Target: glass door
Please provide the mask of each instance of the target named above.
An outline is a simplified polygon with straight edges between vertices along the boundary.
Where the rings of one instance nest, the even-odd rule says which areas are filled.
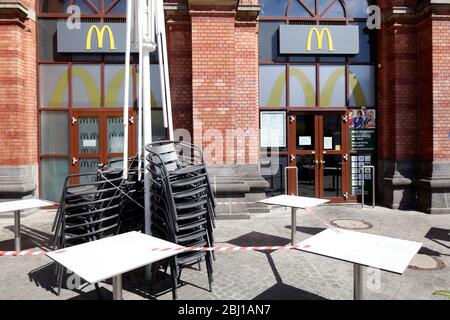
[[[348,175],[348,145],[346,137],[348,136],[345,124],[346,118],[344,113],[325,112],[321,113],[303,112],[294,112],[290,117],[290,141],[289,145],[290,161],[289,166],[298,168],[298,174],[296,178],[296,172],[291,169],[288,176],[288,190],[290,194],[296,194],[298,190],[299,196],[322,198],[330,199],[333,202],[341,202],[347,199],[349,184],[346,178]]]
[[[75,111],[71,120],[72,123],[71,172],[73,174],[91,173],[97,171],[100,165],[116,160],[120,161],[123,156],[124,123],[121,111]],[[134,156],[136,152],[135,147],[135,136],[134,113],[130,113],[129,157]],[[122,167],[122,163],[117,161],[116,165]]]

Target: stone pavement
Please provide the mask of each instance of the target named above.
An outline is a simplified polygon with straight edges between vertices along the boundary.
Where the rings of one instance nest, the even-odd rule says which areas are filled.
[[[213,293],[209,293],[205,265],[199,271],[194,268],[183,271],[182,279],[185,283],[178,290],[180,299],[204,300],[219,299],[352,299],[353,277],[353,268],[351,264],[297,251],[278,252],[243,252],[218,254],[215,266]],[[365,273],[365,299],[431,299],[433,291],[450,288],[450,215],[427,215],[415,212],[395,211],[383,208],[361,210],[359,206],[351,205],[318,207],[315,211],[328,222],[338,219],[352,219],[363,220],[374,227],[361,232],[371,233],[415,241],[423,242],[422,256],[418,256],[415,262],[418,266],[426,266],[436,258],[441,270],[408,269],[403,276],[394,275],[383,272],[378,275],[369,270]],[[63,290],[60,298],[54,294],[55,279],[54,266],[47,257],[0,257],[0,299],[12,300],[29,299],[98,299],[94,286],[83,286],[77,291]],[[273,208],[270,213],[254,214],[250,220],[217,220],[216,244],[251,245],[289,245],[290,231],[290,211],[282,208]],[[51,237],[50,230],[54,215],[53,211],[43,211],[22,219],[24,248],[47,248]],[[139,270],[126,275],[124,279],[124,299],[172,299],[171,292],[164,291],[171,282],[161,280],[152,290],[143,280],[143,271]],[[297,238],[301,241],[323,230],[327,227],[308,213],[299,211],[298,216]],[[0,250],[13,250],[13,218],[0,218]],[[101,283],[101,293],[106,300],[111,298],[111,283]]]

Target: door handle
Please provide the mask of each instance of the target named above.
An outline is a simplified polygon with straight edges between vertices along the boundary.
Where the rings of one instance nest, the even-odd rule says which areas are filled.
[[[291,155],[290,157],[290,161],[293,162],[296,160],[296,156],[295,155]]]
[[[344,162],[345,161],[348,161],[349,159],[348,153],[347,155],[346,153],[343,157]]]
[[[73,117],[72,118],[72,125],[74,125],[78,122],[77,118]]]
[[[75,166],[78,162],[78,158],[77,160],[74,156],[72,159],[72,165]]]
[[[135,121],[134,122],[134,117],[132,117],[134,116],[130,117],[129,122],[132,126],[133,125]]]

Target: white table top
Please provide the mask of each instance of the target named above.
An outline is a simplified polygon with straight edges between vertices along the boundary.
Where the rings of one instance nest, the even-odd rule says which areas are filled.
[[[152,249],[171,248],[183,248],[178,245],[136,232],[132,232],[67,248],[55,253],[48,253],[47,256],[53,260],[61,264],[91,284],[96,283],[139,268],[175,255],[183,251],[152,251]]]
[[[263,200],[257,202],[260,203],[270,205],[274,205],[286,207],[297,208],[301,209],[312,208],[329,202],[329,200],[323,199],[311,198],[286,195],[279,196]]]
[[[7,213],[26,210],[33,209],[48,207],[55,205],[55,203],[47,201],[45,201],[37,199],[29,199],[27,200],[22,200],[7,202],[0,202],[0,214],[3,213]]]
[[[362,233],[339,229],[338,232],[328,229],[304,241],[300,244],[303,251],[333,258],[394,273],[402,275],[414,257],[422,247],[422,243],[414,242],[381,236]]]

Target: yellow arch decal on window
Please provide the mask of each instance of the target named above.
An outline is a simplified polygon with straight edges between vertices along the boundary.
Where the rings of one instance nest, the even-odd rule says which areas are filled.
[[[354,100],[356,106],[368,106],[367,100],[363,89],[360,82],[355,74],[350,72],[349,75],[349,81],[350,89],[353,94]]]
[[[316,102],[315,91],[313,86],[310,80],[306,75],[305,73],[300,70],[295,68],[291,68],[289,72],[291,76],[293,76],[299,80],[304,93],[305,98],[306,106],[315,106]]]
[[[101,97],[99,89],[96,82],[89,73],[89,72],[81,67],[72,67],[72,77],[79,77],[87,92],[89,99],[90,106],[100,108],[100,101]],[[68,88],[68,71],[65,71],[60,77],[57,81],[54,89],[50,99],[49,107],[64,107],[63,103],[66,92]]]
[[[321,93],[321,106],[330,106],[331,102],[337,83],[341,77],[345,77],[345,69],[339,69],[334,71],[326,82],[324,87]],[[364,92],[360,83],[354,74],[350,73],[349,81],[353,94],[356,106],[367,106],[367,101]]]
[[[308,106],[315,106],[315,91],[313,86],[311,82],[305,74],[305,73],[298,69],[291,68],[289,71],[291,76],[293,76],[300,81],[301,86],[304,92],[305,97],[305,101]],[[283,72],[277,79],[272,89],[271,94],[269,100],[269,106],[281,106],[281,100],[284,91],[286,87],[286,72]]]

